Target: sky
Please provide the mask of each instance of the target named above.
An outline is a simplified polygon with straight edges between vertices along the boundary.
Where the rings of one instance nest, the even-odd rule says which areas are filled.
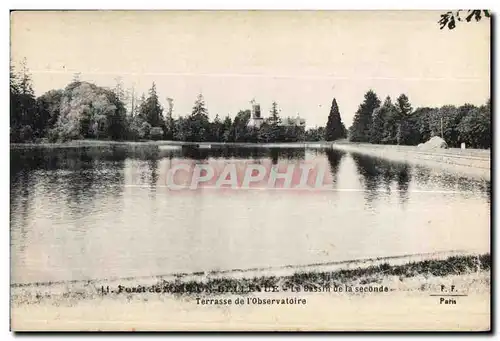
[[[439,29],[440,11],[244,11],[53,11],[18,12],[11,13],[11,61],[15,67],[25,57],[33,79],[36,96],[49,90],[64,88],[72,79],[75,73],[80,73],[80,80],[95,82],[99,86],[114,87],[119,76],[126,88],[134,88],[137,94],[146,93],[154,80],[162,105],[167,106],[167,96],[174,99],[173,117],[188,115],[198,94],[203,93],[210,117],[229,115],[233,117],[240,110],[249,109],[252,98],[261,104],[263,115],[267,116],[272,102],[277,101],[282,117],[301,115],[309,127],[325,125],[333,97],[337,100],[343,121],[349,127],[365,92],[372,88],[382,100],[389,95],[392,99],[405,92],[414,107],[469,103],[481,105],[490,97],[490,19],[469,23],[459,22],[454,30]]]

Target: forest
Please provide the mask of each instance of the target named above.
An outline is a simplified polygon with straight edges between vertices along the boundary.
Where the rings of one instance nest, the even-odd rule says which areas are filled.
[[[201,94],[195,99],[191,113],[172,118],[172,105],[165,110],[161,105],[155,83],[153,83],[147,94],[137,98],[126,91],[119,80],[114,88],[101,87],[93,83],[80,80],[78,75],[63,89],[53,89],[36,98],[33,88],[32,80],[26,61],[22,61],[20,71],[10,67],[10,139],[12,143],[33,142],[37,143],[56,142],[85,139],[134,141],[155,140],[165,140],[199,142],[251,142],[255,143],[348,140],[352,142],[400,145],[416,145],[427,141],[433,136],[441,136],[450,147],[458,147],[463,142],[469,148],[491,148],[491,105],[489,99],[484,105],[478,106],[466,103],[461,106],[447,105],[438,108],[424,107],[413,109],[407,94],[402,94],[394,101],[388,96],[382,102],[373,90],[368,90],[354,117],[351,127],[347,130],[342,120],[338,104],[334,97],[324,126],[306,129],[302,126],[284,124],[277,102],[273,102],[268,116],[259,128],[248,125],[251,115],[250,109],[242,109],[233,117],[216,115],[214,119],[210,120],[205,100]]]
[[[382,102],[373,90],[369,90],[364,96],[364,100],[359,106],[349,130],[349,139],[353,142],[399,145],[416,145],[424,143],[434,136],[439,136],[443,138],[449,147],[460,147],[461,143],[465,143],[467,148],[487,149],[491,147],[491,102],[489,98],[485,104],[478,107],[472,104],[466,103],[458,107],[453,105],[446,105],[438,108],[424,107],[413,109],[409,100],[405,94],[401,94],[394,103],[388,95]]]

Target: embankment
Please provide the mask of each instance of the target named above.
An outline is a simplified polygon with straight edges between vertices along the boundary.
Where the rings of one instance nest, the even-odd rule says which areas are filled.
[[[490,180],[491,174],[490,175],[491,159],[490,150],[464,149],[453,148],[447,149],[422,150],[415,146],[380,145],[349,143],[332,143],[333,148],[339,149],[348,152],[358,153],[386,159],[398,162],[406,162],[440,169],[452,172],[461,173],[486,180]]]
[[[330,148],[332,143],[330,142],[301,142],[279,143],[257,143],[235,142],[196,142],[174,141],[165,140],[155,141],[150,140],[146,141],[122,141],[100,140],[74,140],[72,141],[57,143],[11,143],[9,148],[16,149],[45,148],[67,148],[90,147],[126,146],[135,147],[143,147],[160,146],[173,147],[192,146],[194,145],[202,148],[221,147],[244,148]]]
[[[334,148],[343,150],[347,152],[354,152],[399,162],[407,162],[464,174],[481,179],[490,180],[491,155],[490,150],[467,149],[463,150],[455,148],[447,149],[423,150],[413,146],[383,145],[350,143],[345,141],[332,143],[324,141],[316,142],[270,143],[238,143],[204,142],[158,141],[142,141],[138,142],[130,141],[75,140],[63,143],[26,143],[10,144],[11,149],[23,149],[44,148],[51,149],[89,147],[105,147],[116,146],[141,149],[148,148],[179,149],[183,146],[195,145],[200,148],[205,149],[225,147],[236,148]]]
[[[12,329],[16,331],[31,330],[71,331],[76,330],[310,330],[488,330],[490,326],[490,279],[491,259],[489,254],[471,254],[438,259],[436,255],[418,256],[421,260],[408,262],[409,257],[350,262],[348,266],[331,271],[319,268],[287,274],[261,275],[249,273],[238,279],[228,273],[189,275],[178,275],[172,278],[133,279],[11,286],[11,307]],[[302,304],[256,304],[255,301],[299,300]],[[445,290],[453,290],[460,296],[453,299],[441,296]],[[200,303],[201,298],[210,302],[217,301],[222,303]],[[246,302],[235,304],[237,299]],[[158,287],[160,291],[148,290]]]
[[[394,275],[400,279],[407,278],[442,277],[450,275],[467,275],[486,271],[490,272],[491,262],[490,254],[481,254],[476,252],[452,251],[446,252],[397,256],[297,266],[285,266],[277,268],[236,270],[196,273],[183,273],[160,276],[103,279],[19,284],[11,284],[11,298],[14,304],[35,303],[49,301],[62,303],[69,300],[93,299],[102,296],[98,291],[103,287],[109,286],[116,289],[119,285],[129,288],[141,286],[148,287],[153,286],[168,287],[168,292],[162,291],[162,293],[175,294],[182,296],[191,296],[201,293],[217,295],[231,293],[251,293],[255,290],[233,292],[233,288],[263,288],[267,286],[305,286],[334,286],[341,283],[362,284],[378,284],[392,282]]]

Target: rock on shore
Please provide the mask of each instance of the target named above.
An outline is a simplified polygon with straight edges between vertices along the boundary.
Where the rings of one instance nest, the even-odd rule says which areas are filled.
[[[438,136],[434,136],[426,142],[418,145],[418,148],[424,150],[441,149],[445,149],[449,148],[445,140]]]

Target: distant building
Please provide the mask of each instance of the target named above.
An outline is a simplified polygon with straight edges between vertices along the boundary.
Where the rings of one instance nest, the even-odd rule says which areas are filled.
[[[265,120],[261,115],[261,109],[260,104],[256,103],[254,99],[250,103],[252,104],[251,115],[248,123],[248,127],[260,128],[265,121]],[[286,117],[281,120],[281,126],[295,126],[300,127],[305,129],[306,121],[298,115],[295,117]]]
[[[260,104],[256,103],[255,100],[251,100],[251,105],[252,103],[251,116],[247,126],[252,127],[260,128],[264,121],[264,120],[261,116],[261,111]]]
[[[303,127],[305,128],[306,123],[305,119],[301,118],[297,113],[297,115],[295,118],[291,117],[283,118],[282,121],[282,125],[285,126],[294,126]]]

